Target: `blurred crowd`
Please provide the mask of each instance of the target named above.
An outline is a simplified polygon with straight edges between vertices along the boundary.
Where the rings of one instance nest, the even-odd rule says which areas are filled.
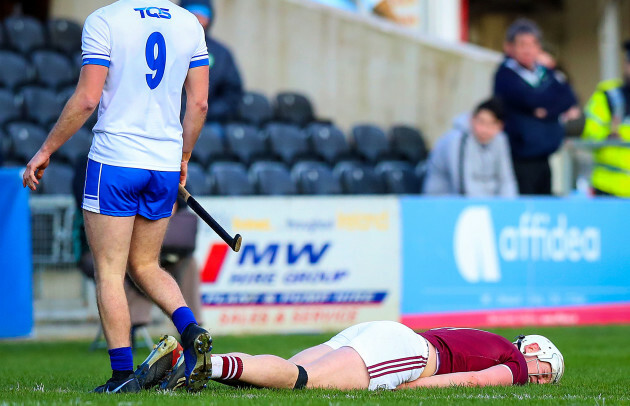
[[[520,18],[507,29],[504,46],[505,57],[494,75],[493,100],[479,105],[470,118],[457,118],[455,128],[440,139],[430,155],[424,191],[429,194],[458,194],[470,196],[485,196],[548,195],[552,193],[549,157],[563,145],[567,124],[580,119],[583,113],[576,96],[565,74],[558,68],[555,59],[542,48],[542,32],[535,22]],[[582,138],[602,143],[594,151],[594,165],[591,182],[593,194],[630,197],[630,149],[622,142],[630,142],[630,46],[627,42],[624,46],[627,54],[624,80],[609,80],[600,84],[584,110],[585,122]],[[611,145],[611,140],[623,141],[618,145]]]

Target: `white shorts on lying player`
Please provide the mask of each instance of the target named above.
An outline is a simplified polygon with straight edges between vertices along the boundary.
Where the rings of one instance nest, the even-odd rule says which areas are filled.
[[[400,384],[413,381],[419,378],[425,368],[429,355],[429,346],[427,341],[409,328],[399,323],[388,321],[373,321],[359,324],[348,328],[339,333],[324,344],[335,350],[345,346],[353,348],[362,358],[367,368],[370,377],[369,390],[384,389],[395,389]]]

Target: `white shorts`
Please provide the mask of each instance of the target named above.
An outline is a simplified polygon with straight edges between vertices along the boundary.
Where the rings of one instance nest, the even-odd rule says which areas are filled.
[[[329,340],[326,344],[335,350],[345,346],[353,348],[362,358],[370,375],[369,390],[384,389],[394,389],[400,384],[413,381],[419,378],[425,367],[429,356],[429,346],[426,340],[409,328],[399,323],[390,321],[376,321],[363,323],[347,328]]]

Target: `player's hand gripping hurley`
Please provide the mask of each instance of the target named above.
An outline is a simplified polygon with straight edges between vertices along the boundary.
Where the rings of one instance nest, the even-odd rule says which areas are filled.
[[[196,200],[180,183],[179,188],[179,195],[195,213],[213,229],[233,251],[238,252],[241,246],[242,238],[240,234],[237,234],[232,238]]]

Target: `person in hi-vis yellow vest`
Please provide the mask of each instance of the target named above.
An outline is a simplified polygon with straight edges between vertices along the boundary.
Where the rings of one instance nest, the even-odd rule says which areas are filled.
[[[618,140],[630,143],[630,41],[626,41],[624,45],[626,52],[626,61],[624,71],[624,80],[608,80],[600,83],[585,108],[586,121],[582,139],[590,141]],[[630,198],[630,148],[622,146],[608,146],[594,150],[594,164],[591,181],[595,194],[600,195],[611,195],[621,197]]]

